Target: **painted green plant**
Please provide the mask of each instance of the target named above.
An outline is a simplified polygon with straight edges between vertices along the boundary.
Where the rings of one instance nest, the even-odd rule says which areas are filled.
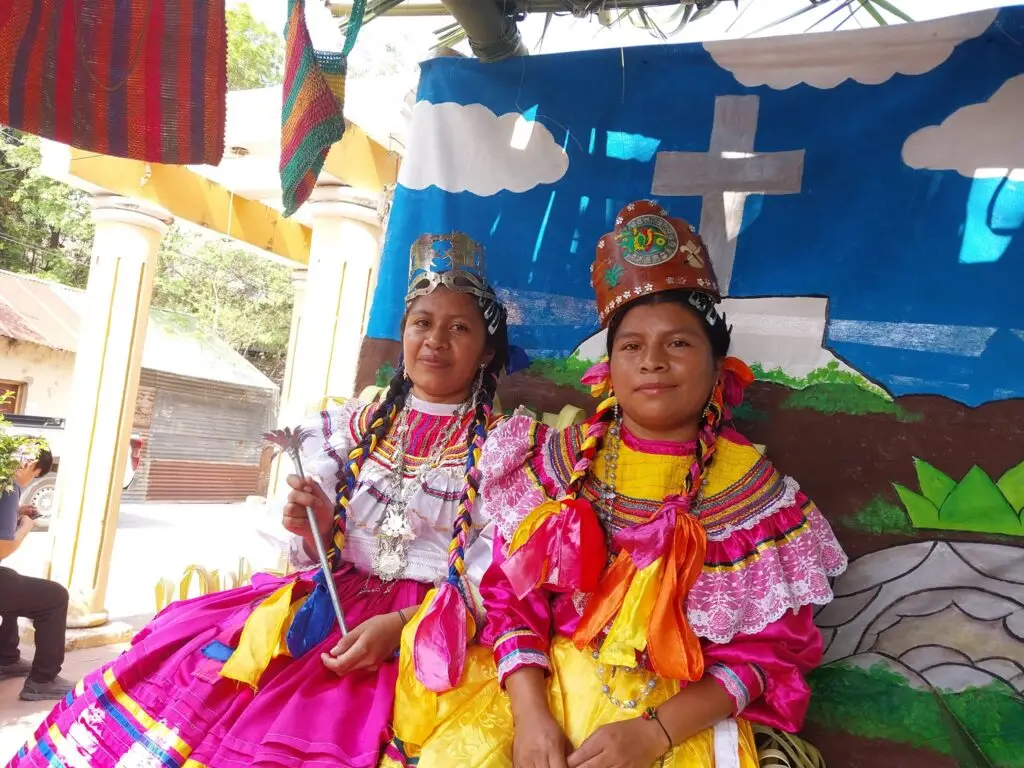
[[[995,483],[984,470],[976,465],[958,482],[923,460],[915,458],[914,463],[919,485],[919,492],[915,492],[900,484],[893,485],[915,528],[952,530],[1015,536],[1024,536],[1024,525],[1021,518],[1024,511],[1024,461],[1006,473]]]
[[[735,420],[748,423],[767,420],[769,415],[765,412],[756,408],[749,401],[744,401],[738,406],[732,409],[732,416]]]
[[[1020,748],[1019,734],[1024,734],[1024,704],[1014,690],[1005,684],[997,683],[953,693],[932,689],[911,687],[902,676],[880,664],[867,669],[840,662],[817,669],[808,678],[813,694],[807,720],[826,728],[868,738],[906,744],[953,757],[963,768],[994,765],[1003,768],[1024,768],[1024,750]],[[965,740],[971,742],[983,755],[964,747]]]
[[[895,403],[887,392],[856,372],[843,369],[837,361],[831,361],[827,365],[812,371],[806,377],[795,377],[778,368],[767,370],[755,363],[751,368],[757,380],[777,384],[793,390],[781,406],[786,409],[805,409],[827,414],[844,414],[855,415],[880,414],[895,417],[898,421],[909,422],[920,420],[920,414],[912,413]]]
[[[877,496],[852,516],[843,520],[843,524],[850,528],[878,535],[885,534],[895,534],[910,535],[914,533],[914,528],[905,511],[898,506],[891,503],[881,496]]]
[[[861,375],[853,371],[843,369],[837,361],[833,360],[826,365],[812,371],[806,377],[795,377],[788,374],[780,368],[766,369],[758,362],[750,366],[756,380],[779,384],[791,389],[801,390],[814,385],[823,384],[841,384],[854,386],[876,394],[884,398],[890,398],[887,392]]]

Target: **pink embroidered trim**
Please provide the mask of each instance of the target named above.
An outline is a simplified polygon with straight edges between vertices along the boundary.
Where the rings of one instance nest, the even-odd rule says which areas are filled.
[[[679,442],[647,440],[636,436],[624,425],[621,433],[622,441],[626,446],[635,451],[659,455],[687,456],[695,454],[696,440],[679,443]]]
[[[531,510],[547,499],[542,487],[533,483],[529,473],[522,470],[531,446],[531,431],[536,423],[530,416],[516,415],[493,431],[485,442],[480,461],[481,481],[481,495],[486,512],[494,521],[505,543],[510,541],[519,524]]]
[[[833,599],[829,578],[841,574],[847,566],[847,558],[826,520],[815,507],[808,514],[809,526],[803,532],[776,546],[765,548],[758,557],[733,570],[705,570],[691,589],[686,605],[687,616],[694,632],[712,642],[722,644],[727,643],[737,634],[757,634],[788,611],[795,610],[809,604],[825,605]]]

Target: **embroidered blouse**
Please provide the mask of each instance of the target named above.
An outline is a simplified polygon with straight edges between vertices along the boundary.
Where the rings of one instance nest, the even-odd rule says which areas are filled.
[[[441,453],[439,466],[427,470],[408,498],[405,512],[414,536],[409,545],[404,578],[434,584],[444,579],[448,570],[448,549],[465,482],[468,428],[475,415],[471,412],[464,415],[450,446]],[[377,547],[376,530],[393,490],[395,468],[401,463],[396,455],[395,426],[363,465],[348,508],[346,543],[341,557],[369,574]],[[344,463],[371,423],[375,406],[351,399],[340,407],[324,411],[299,426],[307,432],[302,444],[303,468],[308,475],[316,477],[329,499],[334,499]],[[411,411],[403,480],[412,480],[422,464],[436,455],[437,441],[449,433],[458,406],[427,403],[410,395],[407,406]],[[472,514],[473,529],[466,555],[466,577],[475,591],[491,559],[492,529],[479,501]],[[301,538],[295,535],[288,541],[291,563],[303,569],[314,564],[303,550]],[[497,418],[492,421],[491,429],[501,421]]]
[[[803,676],[821,661],[823,640],[813,622],[813,607],[833,599],[829,578],[843,572],[848,561],[826,520],[793,479],[781,475],[749,442],[730,429],[720,435],[696,512],[708,535],[703,571],[684,599],[688,622],[700,640],[707,671],[732,697],[735,715],[789,731],[799,730],[809,699],[809,690]],[[547,653],[552,633],[572,637],[585,607],[588,595],[556,593],[537,588],[519,600],[500,567],[507,554],[506,545],[525,516],[541,502],[561,496],[580,451],[581,427],[557,431],[518,414],[493,433],[482,455],[482,497],[495,524],[494,559],[480,586],[489,621],[481,641],[493,647],[500,680],[523,666],[551,669]],[[680,490],[692,460],[695,445],[643,441],[623,430],[616,468],[616,495],[604,525],[610,532],[646,521],[660,508],[663,498]],[[597,457],[582,490],[597,510],[603,503],[598,483],[606,477],[604,456]]]

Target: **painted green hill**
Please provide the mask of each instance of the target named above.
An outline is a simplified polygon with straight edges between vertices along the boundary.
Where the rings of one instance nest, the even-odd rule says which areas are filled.
[[[589,388],[581,384],[580,380],[586,372],[594,363],[583,359],[574,354],[564,358],[539,358],[532,360],[528,370],[530,374],[547,379],[557,385],[573,387],[583,392],[589,392]]]

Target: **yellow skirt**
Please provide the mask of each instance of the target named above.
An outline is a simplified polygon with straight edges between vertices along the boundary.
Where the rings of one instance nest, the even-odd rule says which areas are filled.
[[[381,763],[382,768],[400,768],[407,759],[416,759],[420,768],[512,768],[513,722],[509,699],[499,686],[491,649],[475,646],[469,650],[465,671],[459,687],[438,697],[436,706],[420,706],[400,695],[394,717],[396,739]],[[552,674],[549,681],[548,702],[555,719],[560,723],[573,746],[578,748],[599,726],[638,717],[638,710],[624,710],[614,706],[603,692],[595,660],[589,651],[580,652],[568,638],[556,637],[550,651]],[[716,768],[714,728],[699,732],[667,754],[658,765],[667,768]],[[609,682],[610,694],[623,701],[635,697],[650,678],[648,673],[619,671]],[[750,723],[737,719],[739,738],[739,761],[729,768],[758,768],[758,759]],[[660,679],[640,707],[661,705],[679,691],[678,682]]]

